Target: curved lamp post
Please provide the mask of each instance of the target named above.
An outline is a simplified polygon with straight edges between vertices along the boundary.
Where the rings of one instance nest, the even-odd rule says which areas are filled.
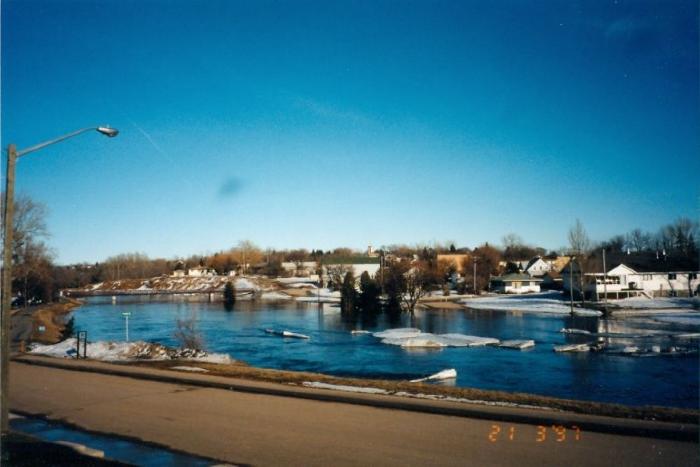
[[[4,436],[8,431],[9,356],[10,350],[9,336],[11,314],[12,256],[13,226],[14,202],[13,198],[16,160],[20,157],[43,148],[89,131],[96,131],[110,138],[117,136],[118,130],[105,126],[84,128],[22,150],[18,151],[13,143],[9,145],[7,151],[6,184],[3,218],[4,235],[3,250],[2,301],[0,336],[0,430]]]

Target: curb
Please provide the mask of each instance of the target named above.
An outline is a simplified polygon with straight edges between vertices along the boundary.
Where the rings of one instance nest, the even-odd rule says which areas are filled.
[[[389,395],[370,395],[359,393],[344,393],[340,391],[283,385],[278,383],[258,382],[223,377],[182,374],[166,370],[143,369],[139,367],[128,367],[100,362],[82,362],[55,360],[39,357],[22,356],[11,359],[16,363],[40,366],[72,371],[78,371],[167,383],[283,397],[290,397],[315,401],[362,405],[371,407],[505,422],[547,426],[556,425],[576,426],[583,431],[691,442],[699,442],[700,433],[698,424],[678,423],[608,417],[567,412],[496,406],[482,406],[475,404],[434,400],[430,401]]]

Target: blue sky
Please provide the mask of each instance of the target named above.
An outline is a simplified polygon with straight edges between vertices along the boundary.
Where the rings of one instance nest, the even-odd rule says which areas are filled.
[[[595,241],[638,227],[652,231],[680,216],[698,217],[699,190],[698,6],[692,1],[311,2],[6,0],[2,2],[2,144],[15,143],[20,149],[81,127],[108,124],[122,131],[115,140],[88,133],[19,160],[17,189],[48,205],[52,246],[60,263],[101,260],[121,252],[138,251],[165,257],[226,249],[244,238],[272,248],[319,248],[451,241],[470,248],[486,241],[498,244],[505,233],[518,232],[527,242],[554,249],[566,244],[566,231],[579,217]]]

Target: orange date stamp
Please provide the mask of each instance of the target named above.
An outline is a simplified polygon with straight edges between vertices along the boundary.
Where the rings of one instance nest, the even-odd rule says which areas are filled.
[[[568,427],[561,425],[553,425],[550,427],[542,425],[537,425],[534,433],[530,430],[520,427],[516,430],[515,426],[504,427],[497,424],[492,424],[488,437],[489,441],[494,443],[501,441],[515,441],[516,438],[533,440],[537,443],[545,443],[548,439],[560,443],[570,441],[580,441],[582,438],[582,430],[577,426],[573,425]]]

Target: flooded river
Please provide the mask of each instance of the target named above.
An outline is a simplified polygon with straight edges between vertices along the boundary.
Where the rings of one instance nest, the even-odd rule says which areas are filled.
[[[108,298],[89,298],[87,304],[74,312],[76,330],[86,330],[90,341],[125,341],[125,312],[129,312],[129,336],[131,341],[142,340],[177,346],[174,336],[177,319],[195,318],[207,350],[226,354],[257,367],[318,372],[332,375],[389,379],[415,379],[449,368],[456,368],[458,376],[451,384],[464,387],[532,393],[556,397],[638,405],[656,405],[698,408],[699,355],[675,356],[649,353],[646,357],[605,352],[554,353],[553,345],[605,341],[609,348],[667,349],[671,347],[697,349],[698,340],[668,337],[672,334],[700,332],[700,314],[693,312],[613,319],[564,315],[482,310],[417,311],[412,322],[406,314],[390,317],[344,319],[337,308],[327,305],[291,302],[239,301],[233,311],[226,313],[220,303],[191,301],[181,298],[166,301],[142,297],[120,297],[115,304]],[[364,329],[373,332],[402,327],[414,327],[433,334],[452,333],[501,339],[533,339],[537,343],[533,349],[517,350],[489,346],[477,347],[409,348],[387,344],[370,334],[351,334],[350,329]],[[286,330],[307,335],[310,339],[295,339],[267,333],[265,329]],[[564,328],[603,333],[605,337],[559,332]]]

